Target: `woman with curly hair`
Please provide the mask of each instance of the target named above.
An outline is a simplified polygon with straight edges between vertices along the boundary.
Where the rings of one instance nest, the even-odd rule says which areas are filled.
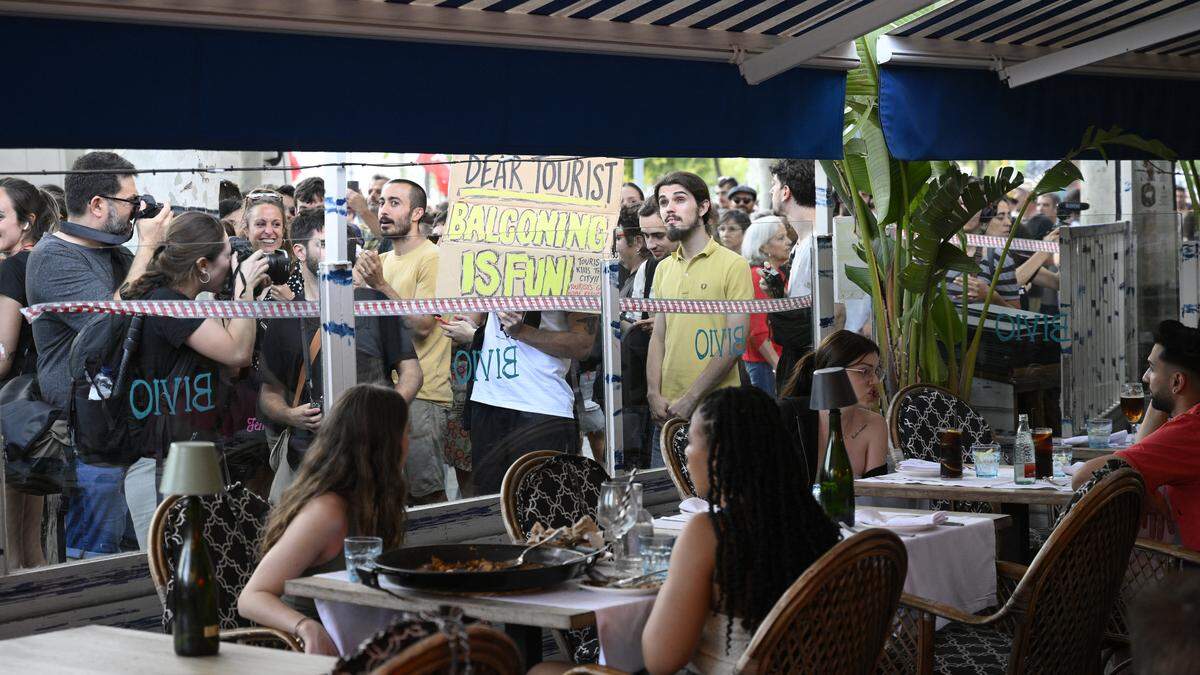
[[[825,515],[807,487],[804,460],[787,435],[777,404],[768,394],[752,386],[718,389],[705,397],[690,420],[687,466],[698,495],[708,500],[709,512],[690,519],[675,543],[667,578],[641,636],[645,670],[652,674],[675,673],[683,668],[707,675],[731,673],[755,631],[785,591],[814,562],[841,539],[838,528]],[[546,663],[535,672],[552,673],[556,667]]]
[[[291,633],[303,641],[306,652],[337,656],[338,649],[318,619],[313,601],[283,595],[286,580],[345,569],[343,541],[348,536],[379,536],[386,551],[402,545],[406,518],[403,467],[408,448],[408,405],[396,389],[374,384],[352,386],[342,395],[306,452],[295,479],[272,510],[262,544],[263,557],[238,599],[238,613],[256,623]],[[364,424],[363,420],[388,420],[387,424]]]

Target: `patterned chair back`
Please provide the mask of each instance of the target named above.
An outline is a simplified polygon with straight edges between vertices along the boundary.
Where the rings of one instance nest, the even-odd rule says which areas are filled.
[[[589,458],[577,455],[556,454],[525,467],[516,485],[512,485],[514,517],[522,541],[537,522],[551,528],[573,525],[578,519],[586,515],[595,518],[601,483],[610,479],[602,465]]]
[[[521,656],[510,638],[495,629],[478,624],[464,626],[460,621],[439,619],[442,625],[423,616],[421,618],[396,620],[393,624],[364,642],[353,655],[339,660],[332,671],[334,675],[355,675],[361,673],[391,674],[467,672],[466,664],[475,675],[508,675],[521,671]]]
[[[1024,672],[1077,672],[1081,665],[1097,662],[1103,634],[1122,583],[1139,526],[1144,487],[1141,477],[1131,467],[1112,469],[1078,499],[1059,523],[1020,581],[1008,603],[1023,608],[1022,619],[1015,628],[1009,664],[1021,664]]]
[[[897,535],[883,529],[873,529],[852,536],[837,544],[812,565],[781,597],[759,627],[738,665],[737,671],[743,673],[873,673],[891,629],[907,572],[907,551]]]
[[[268,502],[240,483],[227,486],[225,493],[200,498],[205,518],[203,536],[211,555],[218,584],[219,628],[225,630],[255,626],[252,621],[242,618],[237,611],[237,598],[250,578],[255,568],[270,506]],[[161,587],[160,595],[163,600],[163,625],[168,633],[172,629],[173,613],[169,600],[173,587],[174,566],[183,543],[185,512],[185,503],[177,497],[167,497],[158,507],[151,530],[151,546],[157,546],[159,555],[151,558],[152,568],[159,568],[155,576],[156,587]],[[155,537],[156,532],[161,532],[161,537]]]
[[[937,430],[944,427],[958,428],[962,430],[964,451],[968,451],[973,443],[992,443],[993,435],[987,421],[964,401],[945,389],[933,385],[919,384],[904,388],[895,396],[888,410],[888,424],[893,446],[900,450],[905,459],[923,459],[937,462]]]
[[[695,488],[687,467],[686,449],[688,444],[689,420],[674,418],[664,424],[660,441],[662,455],[670,476],[682,500],[696,496]]]

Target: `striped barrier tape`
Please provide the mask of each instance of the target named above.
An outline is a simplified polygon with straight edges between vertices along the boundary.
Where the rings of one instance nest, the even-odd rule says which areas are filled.
[[[1010,246],[1010,250],[1059,253],[1059,242],[1034,239],[1014,238]],[[1003,249],[1008,237],[977,234],[966,234],[966,240],[968,245],[979,247],[986,247],[998,249]],[[895,235],[895,225],[890,225],[887,229],[890,235]]]
[[[136,300],[132,301],[72,301],[40,304],[20,310],[30,322],[47,313],[108,313],[179,318],[255,318],[278,319],[318,317],[320,312],[318,302],[262,302]],[[560,311],[599,312],[600,298],[583,296],[553,297],[453,298],[402,300],[355,301],[355,316],[386,316],[473,313],[499,311]],[[620,310],[669,313],[717,314],[772,313],[811,307],[811,296],[764,300],[740,300],[624,299],[620,300]]]

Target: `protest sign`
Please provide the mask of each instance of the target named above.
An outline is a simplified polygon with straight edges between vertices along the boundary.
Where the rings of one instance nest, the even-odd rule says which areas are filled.
[[[515,157],[495,155],[469,156],[461,163],[451,165],[447,221],[439,245],[441,249],[438,283],[438,297],[483,297],[600,295],[602,260],[611,256],[612,236],[617,223],[622,172],[621,160],[606,158]]]

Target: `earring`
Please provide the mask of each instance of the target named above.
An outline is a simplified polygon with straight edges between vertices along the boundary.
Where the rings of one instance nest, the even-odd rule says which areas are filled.
[[[200,275],[199,281],[200,280],[202,284],[206,284],[210,282],[211,278],[206,269],[201,269],[199,277]]]

